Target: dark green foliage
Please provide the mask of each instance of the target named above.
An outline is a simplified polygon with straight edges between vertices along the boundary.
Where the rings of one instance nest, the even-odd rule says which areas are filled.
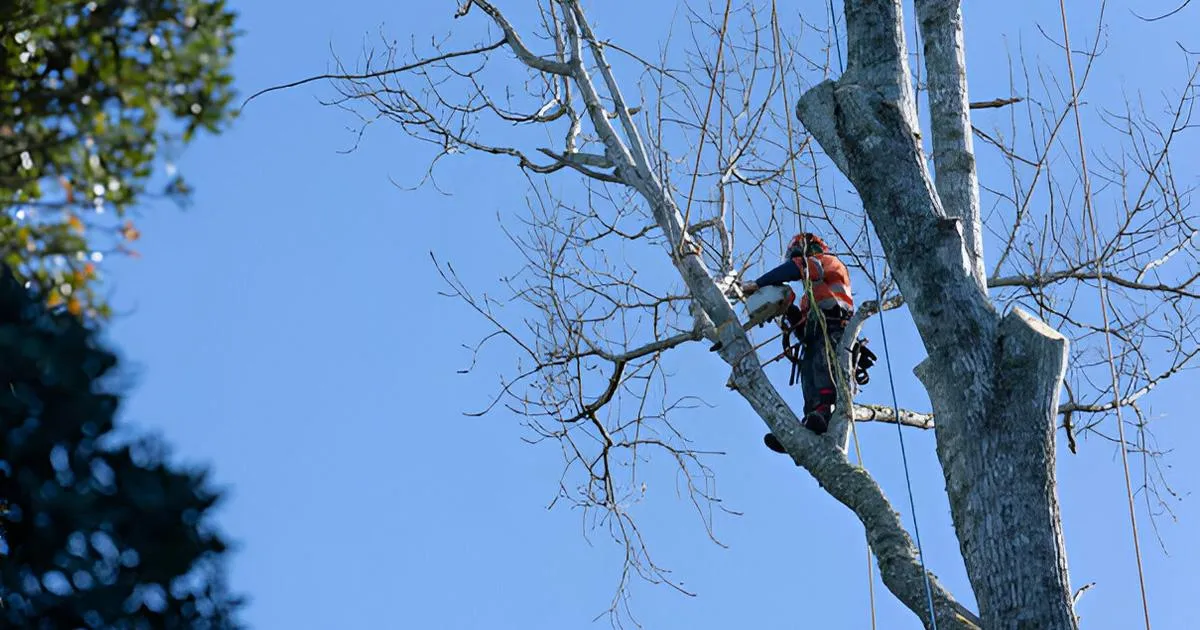
[[[95,292],[97,253],[129,252],[128,245],[139,234],[127,212],[141,199],[164,196],[182,202],[189,196],[188,184],[169,167],[169,154],[183,147],[199,129],[217,133],[232,116],[231,62],[236,18],[221,0],[4,0],[0,2],[0,256],[22,279],[32,279],[49,290],[48,299],[78,313],[107,316],[107,305]]]
[[[222,495],[208,483],[205,472],[170,467],[161,444],[151,439],[115,443],[114,414],[120,401],[112,387],[118,359],[99,344],[96,333],[70,314],[48,310],[42,298],[24,289],[7,268],[0,264],[0,496],[7,504],[0,568],[0,628],[234,628],[239,601],[226,590],[222,575],[228,545],[210,525],[210,511]]]

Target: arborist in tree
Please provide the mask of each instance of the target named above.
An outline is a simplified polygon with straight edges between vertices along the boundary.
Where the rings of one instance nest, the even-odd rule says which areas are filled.
[[[742,292],[748,296],[765,286],[780,285],[795,281],[805,281],[805,287],[799,305],[790,304],[784,318],[784,354],[793,361],[792,385],[799,375],[805,403],[802,424],[817,434],[823,434],[827,430],[837,398],[835,377],[830,359],[835,353],[844,331],[855,310],[848,270],[838,258],[830,254],[828,246],[819,236],[809,233],[795,235],[788,247],[785,262],[753,281],[742,283]],[[779,453],[786,452],[773,433],[768,433],[763,440],[770,449]],[[856,367],[862,368],[859,383],[865,382],[865,369],[860,358]],[[816,316],[811,316],[810,293],[817,306]],[[799,340],[798,348],[788,344],[793,332]]]

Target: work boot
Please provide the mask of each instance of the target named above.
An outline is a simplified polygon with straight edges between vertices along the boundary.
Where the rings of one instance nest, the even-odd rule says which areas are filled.
[[[818,435],[822,435],[827,431],[828,425],[828,420],[823,414],[814,411],[806,415],[801,424]],[[763,439],[765,445],[771,450],[777,453],[785,454],[786,450],[773,433],[767,433]]]
[[[816,411],[807,414],[801,423],[819,436],[827,432],[829,420],[826,415]]]

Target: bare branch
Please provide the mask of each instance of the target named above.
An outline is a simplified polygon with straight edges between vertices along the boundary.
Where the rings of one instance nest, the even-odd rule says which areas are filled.
[[[1186,368],[1193,358],[1200,354],[1200,348],[1197,348],[1175,359],[1175,364],[1168,370],[1152,378],[1143,386],[1132,392],[1122,396],[1119,400],[1119,406],[1130,406],[1154,389],[1157,385]],[[1111,411],[1117,407],[1117,401],[1082,403],[1074,402],[1065,403],[1059,407],[1059,413],[1066,414],[1078,412],[1097,413]]]
[[[1179,6],[1166,13],[1152,17],[1146,17],[1139,15],[1134,11],[1134,15],[1140,19],[1147,22],[1152,22],[1162,20],[1177,14],[1186,8],[1191,4],[1191,0],[1184,0]]]
[[[854,421],[859,422],[878,422],[892,424],[897,424],[896,410],[892,407],[870,404],[856,404],[854,408]],[[923,429],[934,429],[934,424],[933,414],[916,412],[900,408],[899,424],[906,426]]]
[[[505,339],[517,344],[518,364],[491,404],[519,413],[533,438],[560,446],[565,464],[557,500],[580,508],[590,531],[603,528],[624,551],[624,566],[610,615],[628,615],[627,584],[637,577],[685,591],[650,555],[633,514],[662,471],[644,464],[652,455],[671,463],[711,538],[713,510],[728,511],[715,495],[706,458],[718,454],[691,442],[686,427],[687,410],[704,402],[668,378],[681,346],[707,338],[731,369],[729,382],[804,468],[865,524],[887,587],[927,622],[923,566],[890,502],[867,472],[848,463],[844,448],[850,420],[935,429],[947,472],[971,457],[970,444],[942,447],[957,429],[1010,411],[966,412],[933,405],[939,415],[853,402],[853,387],[841,387],[830,432],[821,438],[808,434],[763,371],[758,351],[776,338],[751,342],[733,308],[741,278],[801,229],[823,233],[855,274],[879,283],[885,309],[907,304],[924,338],[954,347],[959,363],[980,366],[1038,336],[1023,314],[1008,317],[1004,348],[986,341],[999,325],[996,313],[1031,311],[1072,338],[1065,402],[1044,405],[1050,441],[1056,404],[1065,424],[1103,437],[1111,389],[1093,378],[1104,330],[1074,298],[1089,291],[1100,258],[1125,296],[1110,333],[1121,349],[1122,400],[1134,405],[1160,382],[1186,368],[1197,351],[1195,218],[1167,148],[1188,128],[1196,91],[1189,86],[1174,105],[1171,122],[1156,126],[1148,116],[1103,112],[1105,122],[1130,138],[1130,151],[1096,159],[1113,207],[1101,257],[1082,255],[1075,183],[1059,134],[1070,99],[1050,75],[1032,72],[1008,86],[1013,98],[967,101],[958,1],[918,0],[929,82],[934,128],[936,183],[927,168],[907,65],[899,2],[846,1],[850,64],[843,76],[810,89],[794,107],[807,131],[786,143],[790,112],[779,113],[783,84],[812,85],[811,76],[829,76],[834,34],[826,27],[815,55],[775,33],[754,2],[732,12],[719,64],[710,50],[723,25],[722,3],[688,13],[690,48],[658,59],[597,38],[579,1],[538,2],[541,24],[521,33],[487,0],[463,0],[459,16],[478,6],[504,34],[502,41],[458,53],[444,53],[445,41],[407,64],[390,41],[384,55],[367,54],[364,68],[338,75],[339,107],[374,109],[359,122],[391,121],[435,152],[423,183],[443,157],[478,151],[514,159],[529,180],[529,215],[505,215],[500,224],[522,257],[520,268],[504,276],[498,292],[472,296],[449,269],[445,282],[491,326],[471,357]],[[973,247],[972,225],[984,224],[1000,253],[990,282],[995,298],[984,307],[964,295],[978,260],[966,260],[931,288],[911,268],[943,265]],[[932,579],[938,627],[971,627],[979,621]],[[844,384],[851,380],[850,349],[878,303],[862,300],[835,357]],[[936,394],[990,400],[997,390],[987,378],[959,374]],[[606,53],[642,74],[631,108]],[[875,276],[864,210],[894,263]],[[516,55],[525,84],[514,87],[506,57],[488,54],[506,45]],[[814,148],[813,137],[856,190],[849,196]],[[1002,169],[976,188],[975,153]],[[996,109],[984,129],[970,126],[971,110]],[[1051,362],[1062,346],[1057,338],[1032,351]],[[536,55],[523,42],[553,42],[549,55]],[[532,174],[579,174],[550,184]],[[708,92],[714,94],[708,124],[702,124]],[[1144,437],[1140,447],[1148,458],[1159,454]],[[922,309],[936,295],[937,309]]]
[[[456,18],[466,15],[471,5],[477,5],[501,28],[505,35],[505,41],[520,61],[526,65],[538,71],[561,76],[567,76],[571,74],[568,64],[558,61],[547,60],[534,54],[526,46],[516,31],[502,13],[489,2],[485,0],[467,0],[456,15]]]
[[[1024,99],[1020,97],[1011,97],[1009,98],[999,98],[986,101],[971,102],[969,107],[972,109],[984,109],[999,108],[1022,102]]]
[[[501,40],[492,44],[461,51],[457,51],[422,59],[416,62],[400,66],[362,74],[325,74],[313,76],[303,79],[262,89],[246,98],[238,110],[243,110],[251,101],[267,93],[288,89],[323,80],[362,80],[373,79],[407,72],[456,58],[473,56],[498,49],[505,44],[505,40]]]
[[[594,166],[600,168],[612,168],[611,162],[602,156],[594,156],[590,154],[570,153],[561,154],[547,148],[540,148],[539,151],[555,160],[559,167],[567,166],[593,179],[611,183],[620,183],[621,179],[613,175],[592,170],[589,166]],[[539,172],[551,172],[550,168]]]
[[[989,288],[1012,287],[1041,288],[1057,283],[1070,280],[1079,281],[1090,281],[1096,279],[1097,274],[1087,268],[1046,272],[1031,276],[1010,276],[988,279]],[[1200,277],[1200,273],[1194,274],[1182,282],[1174,285],[1158,284],[1152,285],[1127,279],[1105,271],[1102,275],[1106,281],[1130,289],[1175,295],[1195,299],[1200,298],[1200,294],[1190,288]]]
[[[831,440],[838,444],[843,452],[847,452],[850,429],[849,418],[846,410],[855,408],[855,419],[857,420],[857,408],[854,402],[856,388],[851,387],[854,370],[852,351],[862,328],[868,318],[884,310],[896,309],[903,305],[903,296],[896,295],[883,301],[882,306],[878,300],[872,300],[861,303],[847,324],[836,352],[836,367],[839,371],[837,380],[838,388],[838,398],[835,411],[828,430]]]

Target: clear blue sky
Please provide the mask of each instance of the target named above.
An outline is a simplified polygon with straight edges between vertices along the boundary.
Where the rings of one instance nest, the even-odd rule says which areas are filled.
[[[515,416],[463,417],[484,402],[514,357],[493,353],[469,376],[455,374],[469,359],[460,346],[488,332],[484,322],[436,294],[440,286],[428,252],[452,261],[470,284],[484,289],[519,263],[497,228],[496,214],[522,212],[525,183],[509,162],[472,156],[447,163],[441,182],[454,196],[399,190],[388,179],[411,182],[426,164],[402,134],[381,124],[371,130],[356,153],[338,154],[352,142],[345,116],[316,102],[329,89],[317,86],[271,95],[251,105],[229,134],[196,142],[179,163],[199,191],[191,211],[151,207],[142,225],[141,259],[106,262],[122,315],[111,335],[140,378],[122,413],[125,422],[164,433],[183,461],[210,464],[231,494],[218,523],[241,546],[232,565],[232,585],[252,598],[245,618],[254,628],[295,630],[349,628],[583,628],[608,607],[622,551],[600,533],[585,541],[580,515],[565,508],[544,509],[556,493],[561,456],[553,446],[528,446]],[[859,629],[869,627],[865,550],[860,524],[804,473],[761,446],[762,424],[739,400],[719,392],[685,421],[700,442],[729,453],[713,462],[722,497],[741,517],[717,517],[716,532],[729,549],[710,544],[689,506],[670,487],[652,488],[642,515],[656,557],[699,596],[634,582],[634,610],[647,628],[786,628]],[[237,3],[244,31],[235,68],[242,93],[325,71],[332,47],[349,56],[381,25],[388,38],[425,40],[452,27],[452,3],[363,1],[304,4],[262,0]],[[1141,618],[1118,453],[1111,445],[1093,439],[1059,461],[1060,490],[1074,584],[1098,583],[1079,606],[1087,628],[1133,628]],[[1200,47],[1185,25],[1200,22],[1200,5],[1168,23],[1135,24],[1125,8],[1113,9],[1112,43],[1094,99],[1119,97],[1121,89],[1176,87],[1183,69],[1172,41]],[[1179,523],[1160,521],[1169,556],[1161,551],[1142,510],[1144,551],[1154,625],[1159,630],[1199,628],[1198,581],[1200,507],[1194,497],[1178,504]],[[968,3],[968,55],[976,98],[1006,96],[1007,69],[1002,34],[1041,38],[1031,21],[1054,26],[1055,13],[1014,11],[1012,3]],[[954,592],[967,592],[930,435],[912,432],[908,440],[927,561]],[[1200,433],[1187,402],[1195,373],[1186,373],[1154,395],[1158,437],[1168,449],[1169,478],[1182,494],[1196,490]],[[910,523],[894,426],[865,429],[865,460]],[[601,32],[649,53],[663,37],[673,2],[664,2],[646,19],[621,20],[626,8],[598,12]],[[892,338],[903,398],[915,398],[910,368],[924,353],[898,316]],[[702,353],[700,365],[680,375],[689,389],[721,389],[726,375],[715,356]],[[880,628],[919,628],[918,621],[877,584]],[[809,11],[820,22],[824,5],[786,1],[783,12]],[[1176,169],[1196,184],[1196,151]],[[1089,15],[1078,14],[1076,39],[1084,40]],[[886,389],[873,383],[865,396],[883,402]],[[479,243],[497,242],[480,258]]]

